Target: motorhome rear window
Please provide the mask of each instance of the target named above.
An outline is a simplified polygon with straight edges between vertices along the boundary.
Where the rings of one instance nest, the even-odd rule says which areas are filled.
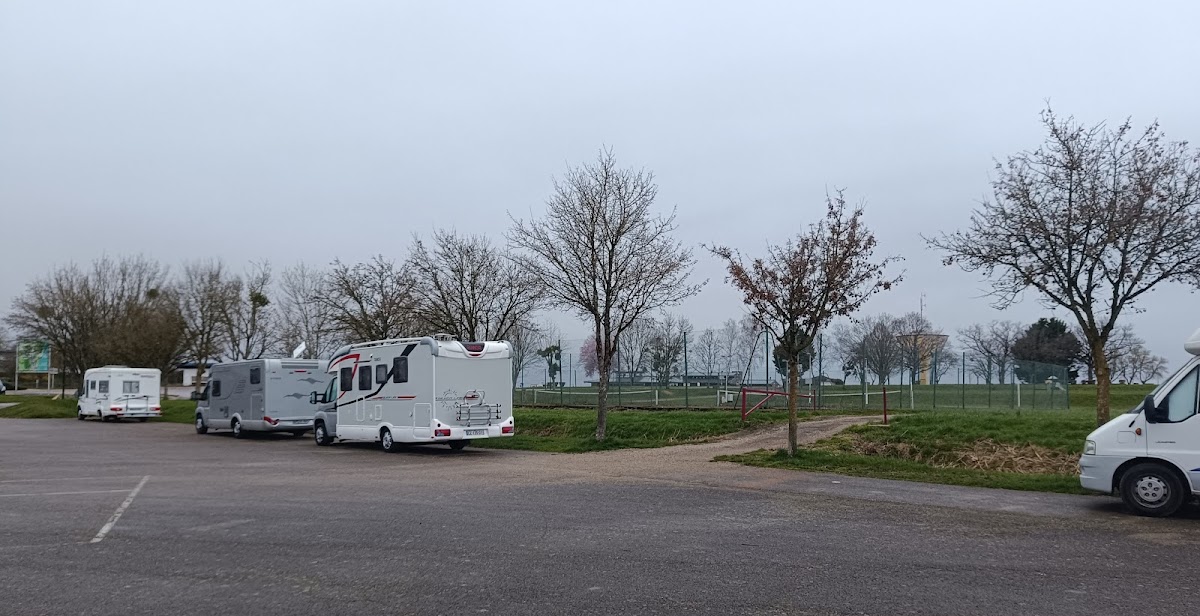
[[[394,383],[405,383],[409,381],[408,372],[408,357],[404,356],[393,358],[393,367],[392,371]]]
[[[250,384],[261,384],[261,368],[255,367],[250,369],[250,374],[249,376]]]
[[[365,366],[360,369],[358,378],[360,390],[369,390],[373,389],[373,373],[370,366]]]
[[[109,381],[99,381],[99,393],[106,394],[109,392]]]
[[[375,366],[375,380],[376,384],[383,384],[387,382],[388,378],[388,366],[385,364],[379,364]]]
[[[344,392],[353,391],[353,367],[343,367],[340,371],[339,385],[340,391]]]
[[[123,394],[136,394],[140,393],[140,383],[137,381],[122,381],[123,390]]]
[[[216,380],[211,383],[212,389],[212,397],[217,398],[221,397],[221,381]]]

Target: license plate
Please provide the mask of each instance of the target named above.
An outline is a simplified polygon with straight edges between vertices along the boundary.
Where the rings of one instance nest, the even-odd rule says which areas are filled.
[[[481,436],[485,434],[487,430],[479,429],[474,430],[466,430],[465,432],[467,436]]]

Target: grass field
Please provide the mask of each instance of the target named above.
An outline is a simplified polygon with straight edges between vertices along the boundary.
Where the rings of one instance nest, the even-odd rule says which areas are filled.
[[[55,399],[43,396],[14,395],[3,398],[0,402],[17,403],[17,406],[0,409],[0,418],[62,419],[67,418],[74,419],[77,415],[77,407],[75,398]],[[192,424],[197,402],[185,400],[168,400],[161,402],[163,417],[150,420],[177,423]]]
[[[1095,426],[1094,412],[1090,409],[1051,413],[1017,413],[1010,411],[972,411],[922,412],[899,416],[887,427],[875,425],[855,426],[832,438],[822,441],[790,458],[780,452],[762,451],[720,458],[749,465],[948,484],[1071,493],[1081,493],[1075,468],[1085,437]]]
[[[613,449],[657,447],[700,442],[745,429],[772,423],[786,422],[787,414],[783,411],[765,411],[751,415],[744,426],[740,420],[740,412],[728,410],[676,410],[656,411],[618,410],[610,411],[607,417],[607,439],[603,442],[595,441],[596,417],[594,411],[579,409],[534,409],[518,408],[514,413],[517,429],[512,438],[478,441],[472,444],[479,447],[571,453]],[[802,420],[845,413],[821,411],[798,413]]]

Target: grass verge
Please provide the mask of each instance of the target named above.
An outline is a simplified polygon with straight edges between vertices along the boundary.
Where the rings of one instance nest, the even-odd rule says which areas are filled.
[[[53,419],[62,419],[75,418],[77,414],[77,406],[75,398],[55,399],[45,396],[36,396],[15,395],[3,397],[0,402],[9,403],[16,403],[16,406],[0,409],[0,418]],[[196,402],[185,400],[169,400],[162,402],[162,417],[150,421],[191,424],[195,414]]]
[[[517,429],[516,434],[510,438],[475,441],[471,445],[483,448],[528,450],[546,452],[573,453],[630,448],[648,448],[704,442],[749,428],[787,421],[787,413],[782,411],[759,411],[750,415],[745,426],[740,422],[740,412],[727,410],[681,411],[654,411],[612,410],[607,415],[606,439],[602,442],[595,441],[596,415],[594,410],[578,409],[518,409],[514,413]],[[807,411],[797,414],[803,420],[848,413],[827,411]]]
[[[1056,474],[1032,474],[952,468],[937,468],[924,463],[909,460],[862,455],[835,451],[801,450],[791,459],[784,452],[760,450],[752,453],[718,457],[717,460],[735,462],[752,466],[821,472],[853,476],[953,485],[1076,494],[1084,494],[1075,475]]]
[[[1094,412],[1089,410],[1066,412],[1045,411],[1024,413],[975,411],[912,413],[895,418],[889,427],[874,425],[853,426],[832,438],[820,441],[790,458],[783,453],[762,450],[740,455],[723,456],[717,459],[749,465],[931,483],[1065,493],[1083,493],[1074,470],[1074,461],[1080,454],[1085,437],[1094,427]]]

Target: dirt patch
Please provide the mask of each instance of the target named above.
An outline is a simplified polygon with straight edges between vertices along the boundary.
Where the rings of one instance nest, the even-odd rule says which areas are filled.
[[[977,441],[969,448],[927,453],[908,443],[875,442],[855,435],[838,441],[838,449],[864,455],[879,456],[912,460],[943,468],[959,468],[1032,474],[1078,474],[1078,457],[1061,451],[1035,445],[1013,445],[1001,443],[988,439]]]

